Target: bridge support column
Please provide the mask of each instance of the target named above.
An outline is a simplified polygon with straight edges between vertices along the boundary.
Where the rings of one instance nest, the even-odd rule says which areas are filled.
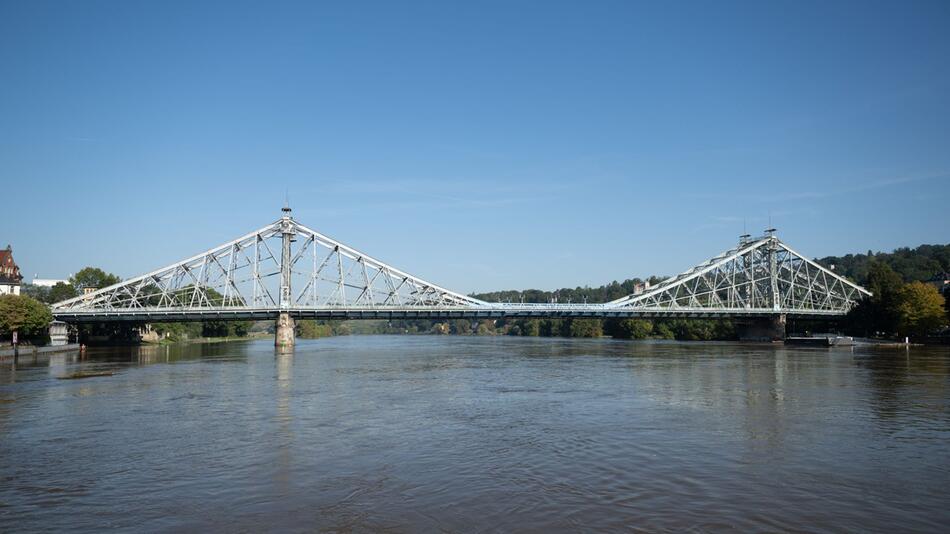
[[[777,341],[785,339],[786,331],[786,314],[776,314],[768,317],[743,320],[738,320],[736,324],[739,339],[743,341]]]
[[[279,348],[292,348],[295,344],[295,322],[288,312],[280,312],[277,319],[275,331],[275,347]]]

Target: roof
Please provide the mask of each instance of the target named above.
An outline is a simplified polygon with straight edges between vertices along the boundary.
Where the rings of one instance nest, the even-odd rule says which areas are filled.
[[[0,283],[9,284],[19,284],[23,278],[12,256],[12,248],[9,244],[5,249],[0,249]]]

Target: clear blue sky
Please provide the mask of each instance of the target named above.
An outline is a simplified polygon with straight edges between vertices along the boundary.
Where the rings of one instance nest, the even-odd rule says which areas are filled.
[[[335,2],[61,2],[1,0],[0,5],[0,184],[3,196],[0,247],[10,241],[26,277],[62,277],[90,264],[130,278],[253,230],[277,218],[287,190],[297,220],[414,274],[459,291],[591,285],[637,276],[674,274],[731,246],[744,227],[757,234],[771,221],[785,241],[810,257],[950,242],[950,2],[627,2]]]

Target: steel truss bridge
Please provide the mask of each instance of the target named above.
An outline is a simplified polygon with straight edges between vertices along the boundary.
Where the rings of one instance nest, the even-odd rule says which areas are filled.
[[[815,318],[844,315],[869,292],[791,249],[770,231],[758,238],[742,237],[738,245],[674,277],[624,298],[601,304],[563,304],[491,303],[452,291],[409,274],[300,224],[291,217],[288,207],[280,219],[253,232],[169,266],[52,305],[54,318],[72,323],[121,321],[142,322],[245,319],[270,319],[286,316],[297,319],[416,319],[560,317],[564,318],[651,317],[737,317],[764,318],[780,316]]]

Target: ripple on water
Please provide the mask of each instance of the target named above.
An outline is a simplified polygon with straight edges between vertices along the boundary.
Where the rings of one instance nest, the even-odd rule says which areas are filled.
[[[940,531],[950,520],[944,491],[950,479],[947,349],[924,349],[908,353],[838,352],[751,345],[432,337],[351,337],[301,343],[293,355],[275,358],[269,343],[244,343],[137,355],[127,349],[94,350],[87,360],[0,370],[0,530],[166,530],[547,531]],[[66,369],[123,369],[122,374],[89,381],[55,381],[54,375]]]

